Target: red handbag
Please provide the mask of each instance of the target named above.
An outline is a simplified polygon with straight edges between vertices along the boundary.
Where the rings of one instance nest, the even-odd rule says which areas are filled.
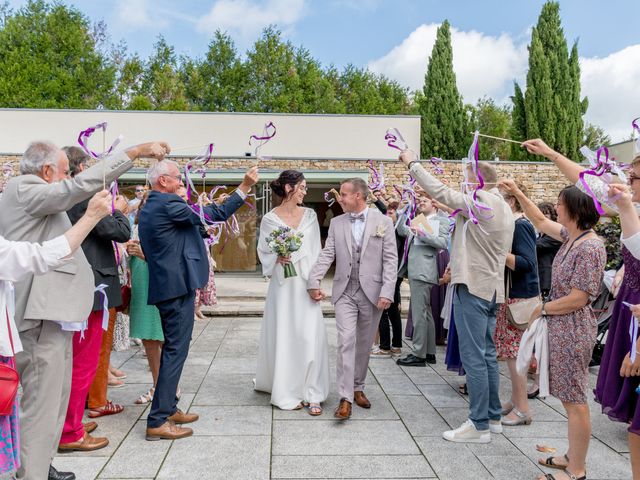
[[[0,366],[0,416],[10,415],[13,411],[13,407],[19,384],[19,376],[16,370],[8,364],[1,363]],[[6,311],[6,318],[9,338],[12,351],[15,359],[15,353],[9,319],[8,308]]]

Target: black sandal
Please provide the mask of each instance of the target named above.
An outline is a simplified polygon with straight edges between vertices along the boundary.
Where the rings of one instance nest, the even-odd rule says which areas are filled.
[[[564,457],[567,462],[567,465],[562,465],[555,463],[554,462],[554,458],[557,458],[553,456],[548,457],[545,461],[539,460],[538,461],[539,464],[544,466],[550,468],[561,470],[565,470],[567,468],[569,461],[568,457],[565,453]]]
[[[563,471],[568,475],[570,480],[587,480],[586,474],[581,477],[577,477],[566,469]],[[552,474],[545,474],[544,479],[545,480],[559,480]]]
[[[468,395],[468,390],[467,385],[466,383],[458,385],[458,389],[459,393],[464,395]]]

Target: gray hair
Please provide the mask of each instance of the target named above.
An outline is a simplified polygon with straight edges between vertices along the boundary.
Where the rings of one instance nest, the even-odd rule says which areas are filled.
[[[179,165],[174,161],[165,159],[158,162],[149,169],[147,176],[148,181],[152,187],[156,186],[158,181],[159,177],[163,175],[170,175],[170,166],[173,165],[179,170]]]
[[[33,174],[38,175],[46,165],[52,165],[54,169],[57,169],[58,156],[61,150],[57,146],[50,142],[46,141],[35,141],[30,144],[20,160],[20,174]]]
[[[354,192],[358,192],[359,191],[362,195],[363,199],[366,201],[368,197],[369,193],[369,189],[367,184],[362,178],[354,177],[356,178],[351,178],[343,180],[341,184],[347,183],[351,185]]]

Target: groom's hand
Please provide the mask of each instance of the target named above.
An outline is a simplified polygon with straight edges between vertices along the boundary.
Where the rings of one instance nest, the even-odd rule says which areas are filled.
[[[309,288],[308,293],[312,300],[317,301],[315,302],[321,301],[324,297],[322,290],[318,289],[310,289]]]
[[[391,300],[383,297],[380,297],[377,304],[377,308],[380,310],[385,310],[390,307],[390,306],[392,302]]]

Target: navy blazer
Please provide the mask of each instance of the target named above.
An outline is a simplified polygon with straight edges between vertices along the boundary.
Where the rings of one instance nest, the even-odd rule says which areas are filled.
[[[140,241],[149,268],[149,281],[148,304],[154,305],[164,301],[182,296],[206,285],[209,275],[208,259],[200,229],[201,223],[199,217],[178,195],[151,191],[144,206],[140,211],[138,224]],[[204,208],[205,213],[214,221],[226,221],[244,202],[243,198],[235,191],[221,206],[213,204]]]

